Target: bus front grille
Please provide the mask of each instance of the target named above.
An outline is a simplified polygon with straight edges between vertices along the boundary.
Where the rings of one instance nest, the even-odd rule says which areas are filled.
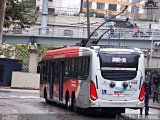
[[[137,74],[137,71],[133,71],[121,70],[102,70],[101,72],[102,76],[104,79],[115,80],[119,81],[124,80],[130,80],[135,78]]]

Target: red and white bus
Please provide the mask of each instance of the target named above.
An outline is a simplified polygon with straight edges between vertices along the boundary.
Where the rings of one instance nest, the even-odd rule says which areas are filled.
[[[103,48],[99,46],[81,47],[76,46],[74,47],[69,47],[53,50],[47,51],[42,60],[39,64],[40,70],[40,96],[45,98],[46,102],[52,101],[64,104],[66,105],[66,107],[76,111],[76,108],[89,109],[96,109],[117,114],[124,113],[126,108],[138,109],[144,107],[144,87],[143,83],[145,78],[144,67],[144,56],[140,49],[111,48]]]

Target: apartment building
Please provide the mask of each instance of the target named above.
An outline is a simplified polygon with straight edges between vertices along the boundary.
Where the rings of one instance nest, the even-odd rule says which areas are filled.
[[[48,0],[48,13],[51,14],[55,14],[53,13],[60,14],[72,14],[79,13],[80,4],[80,0]],[[36,0],[36,10],[38,11],[42,11],[42,8],[43,0]],[[76,1],[78,2],[75,2]]]
[[[89,8],[96,13],[106,15],[109,17],[110,17],[117,14],[125,8],[125,6],[128,6],[127,10],[123,13],[125,14],[121,14],[121,18],[122,16],[133,17],[142,17],[144,14],[144,9],[143,9],[145,1],[143,0],[89,0]],[[86,12],[87,3],[85,2],[88,0],[83,0],[82,11],[85,12]]]
[[[153,8],[147,8],[145,9],[146,13],[146,15],[152,19],[153,19],[154,16],[154,19],[158,21],[160,18],[160,11],[159,13],[160,7],[160,0],[147,0],[148,2],[147,4],[146,2],[146,7],[148,3],[149,6],[151,6],[152,3],[153,4]],[[149,5],[149,4],[150,4],[150,5]]]

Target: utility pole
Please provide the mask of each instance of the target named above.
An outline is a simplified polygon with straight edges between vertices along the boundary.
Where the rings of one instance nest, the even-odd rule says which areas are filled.
[[[48,0],[43,0],[42,8],[42,12],[41,25],[41,31],[40,31],[42,35],[46,35],[47,33],[47,27],[48,13]]]
[[[150,54],[151,52],[150,57],[150,62],[149,66],[151,69],[152,61],[152,57],[153,45],[153,40],[154,32],[153,34],[154,30],[154,25],[155,17],[153,13],[153,16],[152,27],[153,25],[152,29],[152,33],[150,38],[151,42],[151,49]]]
[[[89,0],[87,0],[87,35],[89,39],[90,33],[90,22],[89,9]]]
[[[6,0],[0,0],[0,17],[1,15],[0,24],[0,45],[2,42],[2,38],[3,28],[4,18],[5,12]]]
[[[83,0],[81,0],[80,7],[80,13],[82,13],[83,9]]]

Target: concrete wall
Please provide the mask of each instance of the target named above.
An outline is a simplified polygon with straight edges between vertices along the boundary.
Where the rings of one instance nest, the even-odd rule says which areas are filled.
[[[35,89],[39,89],[40,81],[40,75],[38,74],[29,73],[19,72],[12,72],[12,76],[11,87],[14,88],[20,88]]]
[[[151,60],[151,65],[148,65],[147,58],[146,57],[144,62],[145,62],[145,68],[160,68],[160,58],[156,58],[154,57],[152,58],[152,60]],[[150,62],[149,63],[150,64]],[[148,67],[149,66],[149,67]]]

